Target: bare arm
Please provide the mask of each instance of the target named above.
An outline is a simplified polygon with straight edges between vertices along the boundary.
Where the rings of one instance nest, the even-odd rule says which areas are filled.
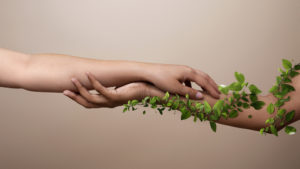
[[[140,100],[147,96],[158,96],[162,98],[165,95],[164,92],[151,85],[143,84],[131,84],[134,85],[139,85],[139,89],[138,93],[134,88],[130,88],[126,86],[120,88],[112,92],[103,92],[104,88],[95,80],[91,80],[91,84],[94,84],[92,88],[96,89],[101,95],[93,95],[91,94],[81,86],[79,82],[74,83],[80,91],[80,95],[73,93],[65,94],[80,104],[86,107],[100,107],[108,101],[104,98],[110,97],[109,98],[115,99],[115,104],[108,106],[111,107],[115,107],[128,102],[126,101],[135,99]],[[258,99],[265,102],[266,104],[263,108],[259,110],[255,110],[254,108],[245,109],[235,118],[231,118],[227,119],[221,118],[218,123],[236,127],[249,129],[254,130],[259,130],[267,126],[265,122],[267,119],[276,115],[276,113],[270,115],[266,110],[267,105],[270,103],[276,103],[276,98],[272,95],[267,95],[265,96],[259,96]],[[292,123],[300,119],[300,74],[292,79],[292,84],[295,88],[295,91],[288,94],[291,98],[282,108],[286,109],[288,113],[289,112],[295,109],[296,113],[294,119],[289,123]],[[212,107],[216,102],[217,100],[206,94],[204,94],[204,98]],[[278,129],[280,129],[285,126],[276,125]],[[221,99],[225,98],[225,95],[221,95]],[[252,115],[252,118],[248,118],[248,115]],[[130,95],[130,97],[125,97]]]
[[[145,81],[152,83],[158,88],[164,91],[168,91],[182,95],[189,94],[194,99],[203,97],[200,92],[188,86],[185,86],[181,83],[193,81],[208,91],[213,96],[217,98],[219,97],[219,92],[216,83],[206,74],[198,70],[185,66],[177,65],[146,63],[129,61],[110,61],[91,59],[65,55],[51,54],[25,54],[2,49],[0,49],[0,86],[4,87],[21,88],[32,91],[59,92],[66,90],[77,90],[70,81],[71,78],[76,78],[89,89],[92,87],[85,75],[86,72],[90,72],[94,74],[97,80],[106,87],[117,86],[121,86],[132,82]]]

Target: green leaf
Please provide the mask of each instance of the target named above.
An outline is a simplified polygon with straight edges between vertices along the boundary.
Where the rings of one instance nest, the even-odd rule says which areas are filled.
[[[213,121],[215,121],[219,120],[219,117],[216,115],[214,114],[210,116],[209,119]]]
[[[204,114],[202,113],[198,113],[198,115],[197,115],[201,122],[202,121],[204,120]]]
[[[218,116],[220,116],[223,109],[224,101],[222,100],[218,100],[213,107],[214,112],[216,112]]]
[[[285,114],[286,110],[284,109],[279,109],[277,113],[277,116],[281,119],[282,119],[284,114]]]
[[[186,111],[182,112],[181,116],[181,120],[185,120],[189,118],[190,116],[191,118],[191,114],[190,111]]]
[[[260,134],[263,135],[264,134],[264,130],[266,129],[262,128],[260,130]]]
[[[143,115],[147,114],[146,113],[145,109],[143,112]]]
[[[235,77],[238,82],[243,83],[244,83],[245,79],[244,75],[241,73],[235,72]]]
[[[216,132],[216,127],[217,129],[216,123],[212,121],[210,121],[210,126],[213,131]]]
[[[285,132],[290,135],[294,135],[296,132],[296,128],[295,128],[291,126],[286,126],[285,128]]]
[[[256,102],[258,99],[256,94],[250,94],[250,97],[249,95],[251,102]]]
[[[240,94],[237,92],[233,92],[233,97],[238,100],[240,99]]]
[[[288,92],[295,91],[295,88],[292,86],[288,84],[283,84],[281,85],[282,89],[283,90],[287,90]]]
[[[296,71],[292,71],[291,70],[290,75],[292,78],[298,75],[300,73]]]
[[[254,109],[258,110],[262,108],[265,104],[263,101],[258,101],[251,103],[251,105]]]
[[[138,100],[132,100],[131,103],[132,106],[136,106],[139,102]]]
[[[231,118],[234,118],[238,116],[238,111],[236,110],[232,110],[229,114],[230,119]]]
[[[128,107],[124,107],[123,112],[123,113],[129,110]]]
[[[273,124],[275,122],[274,118],[269,118],[264,122],[267,124]]]
[[[238,82],[235,82],[231,84],[227,87],[231,90],[234,91],[241,91],[243,87],[242,88],[242,83]]]
[[[243,108],[245,109],[247,109],[251,106],[247,103],[243,103]]]
[[[300,70],[300,64],[296,65],[294,67],[295,70]]]
[[[219,86],[218,88],[220,92],[226,95],[228,94],[229,90],[229,88],[225,86]]]
[[[252,115],[248,115],[248,118],[251,119],[252,117]]]
[[[189,95],[187,94],[185,95],[186,99],[189,99]]]
[[[271,93],[276,93],[274,92],[278,91],[278,87],[279,86],[275,85],[268,91]]]
[[[275,110],[275,108],[274,104],[270,103],[267,108],[267,112],[270,114],[273,114]]]
[[[157,108],[157,109],[162,116],[163,114],[164,109],[165,111],[165,107],[161,108]]]
[[[168,100],[170,96],[169,92],[166,92],[164,97],[163,98],[164,101],[167,101]]]
[[[262,91],[255,86],[256,85],[251,84],[249,87],[250,92],[253,94],[260,94],[261,92]]]
[[[282,63],[284,68],[287,70],[291,69],[292,68],[292,64],[289,60],[283,59],[282,58]]]
[[[277,130],[274,125],[270,125],[270,127],[271,133],[275,135],[276,136],[278,136],[278,134]]]
[[[211,113],[211,107],[207,101],[204,101],[204,109],[206,114],[207,112],[207,114]]]
[[[295,115],[295,111],[294,110],[289,112],[288,112],[285,117],[285,121],[288,122],[289,122],[293,119]]]

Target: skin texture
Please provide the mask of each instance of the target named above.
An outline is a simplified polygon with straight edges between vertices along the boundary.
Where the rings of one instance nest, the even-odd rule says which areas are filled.
[[[196,82],[205,91],[206,91],[215,98],[218,98],[220,93],[217,88],[217,84],[205,73],[199,70],[187,66],[179,65],[161,64],[147,63],[128,61],[111,61],[91,59],[77,57],[65,55],[51,54],[25,54],[2,49],[0,49],[0,86],[2,87],[21,88],[32,91],[49,92],[61,92],[65,90],[76,91],[77,90],[70,81],[71,78],[76,78],[88,89],[93,89],[88,79],[85,74],[85,72],[89,72],[93,73],[95,77],[103,86],[108,87],[114,86],[119,87],[134,82],[147,82],[152,84],[159,89],[163,91],[167,91],[181,95],[189,94],[193,99],[200,99],[203,97],[201,93],[194,89],[190,86],[191,81]]]
[[[93,87],[99,94],[95,95],[88,92],[88,91],[77,79],[73,79],[74,86],[78,89],[79,93],[77,94],[67,90],[64,94],[76,102],[87,108],[91,108],[102,107],[108,104],[110,105],[105,107],[115,107],[127,103],[127,101],[135,99],[140,100],[147,96],[158,96],[162,98],[164,96],[164,92],[157,88],[151,85],[144,83],[132,83],[122,87],[115,89],[107,89],[99,82],[94,78],[92,74],[88,73],[87,76],[88,76]],[[267,126],[265,123],[266,119],[267,119],[276,115],[276,112],[271,115],[265,110],[269,103],[276,103],[276,98],[270,94],[265,96],[258,96],[258,99],[265,102],[266,104],[263,108],[259,110],[255,110],[254,108],[245,109],[244,111],[239,113],[238,117],[234,118],[226,119],[222,118],[217,122],[221,124],[242,128],[254,130],[259,130]],[[289,102],[286,102],[282,108],[286,109],[288,113],[289,112],[295,109],[296,113],[294,118],[289,124],[299,120],[300,118],[300,74],[292,79],[292,84],[295,88],[295,91],[288,94],[291,98]],[[217,99],[214,98],[207,94],[204,94],[204,99],[212,106],[216,103]],[[279,126],[279,124],[275,124],[279,130],[285,126]],[[221,99],[225,98],[225,95],[221,95]],[[248,115],[252,115],[251,119],[248,118]],[[114,104],[110,104],[108,103],[114,102]],[[137,93],[136,88],[139,88]]]

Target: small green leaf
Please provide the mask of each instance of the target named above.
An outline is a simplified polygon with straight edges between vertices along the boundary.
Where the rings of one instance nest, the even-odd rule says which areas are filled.
[[[207,114],[211,113],[211,107],[207,101],[204,101],[204,109],[206,114],[207,112]]]
[[[263,135],[264,134],[264,130],[266,129],[262,128],[260,130],[260,134]]]
[[[291,126],[286,126],[285,128],[285,132],[290,135],[294,135],[296,132],[296,128],[295,128]]]
[[[251,102],[256,102],[258,99],[256,94],[250,94],[250,97],[249,95]]]
[[[300,64],[296,65],[294,67],[295,70],[300,70]]]
[[[231,118],[234,118],[238,116],[238,111],[236,110],[232,110],[229,114],[230,119]]]
[[[267,108],[267,112],[270,114],[273,114],[275,110],[275,108],[274,104],[270,103]]]
[[[163,98],[164,101],[167,101],[168,100],[170,96],[169,92],[166,92],[164,97]]]
[[[143,112],[143,115],[147,114],[146,113],[145,109]]]
[[[300,73],[296,71],[292,71],[291,70],[290,75],[292,78],[298,75]]]
[[[289,112],[288,112],[285,117],[285,121],[288,122],[289,122],[293,119],[295,115],[295,111],[294,110]]]
[[[251,106],[247,103],[243,103],[243,108],[245,109],[247,109]]]
[[[250,92],[253,94],[260,94],[261,92],[262,91],[255,86],[256,85],[251,84],[249,87]]]
[[[284,68],[287,70],[291,69],[292,68],[292,64],[289,60],[283,59],[282,58],[282,63]]]
[[[185,95],[186,99],[189,99],[189,95],[187,94]]]
[[[269,118],[264,122],[267,124],[273,124],[275,122],[274,118]]]
[[[274,134],[276,136],[278,136],[278,134],[277,130],[274,125],[270,125],[270,129],[273,135]]]
[[[251,105],[254,109],[258,110],[262,108],[265,104],[263,101],[258,101],[251,103]]]
[[[252,115],[248,115],[248,118],[251,119],[252,117]]]
[[[284,114],[285,114],[286,110],[284,109],[279,109],[277,113],[277,116],[281,119],[282,119]]]
[[[238,82],[243,83],[244,83],[245,79],[244,75],[241,73],[235,72],[235,77]]]
[[[210,126],[213,131],[216,132],[216,127],[217,129],[216,123],[212,121],[210,121]]]
[[[132,100],[131,103],[132,106],[136,106],[139,102],[138,100]]]
[[[287,90],[288,92],[295,91],[295,88],[292,86],[288,84],[283,84],[281,85],[282,89],[283,90]]]
[[[275,85],[268,91],[271,93],[276,93],[274,92],[278,90],[278,87],[279,86]]]
[[[243,87],[242,88],[242,83],[238,82],[235,82],[231,84],[227,87],[231,90],[234,91],[241,91]]]
[[[214,115],[210,115],[209,119],[213,121],[215,121],[219,120],[219,117],[217,115],[213,114]]]
[[[228,94],[229,90],[229,88],[225,86],[219,86],[218,88],[220,92],[226,95]]]
[[[190,116],[191,118],[191,112],[189,111],[184,111],[186,112],[182,112],[181,116],[181,120],[185,120],[189,118]]]
[[[165,107],[161,108],[157,108],[157,109],[162,116],[163,114],[164,109],[165,111]]]

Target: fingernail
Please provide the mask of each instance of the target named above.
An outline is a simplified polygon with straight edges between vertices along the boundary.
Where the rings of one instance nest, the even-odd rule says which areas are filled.
[[[203,97],[202,93],[198,92],[197,91],[196,98],[198,99],[202,99]]]
[[[71,80],[72,82],[76,82],[76,78],[72,78]]]
[[[86,75],[90,75],[90,72],[86,72]]]
[[[71,92],[68,90],[64,90],[63,93],[65,95],[69,95]]]

